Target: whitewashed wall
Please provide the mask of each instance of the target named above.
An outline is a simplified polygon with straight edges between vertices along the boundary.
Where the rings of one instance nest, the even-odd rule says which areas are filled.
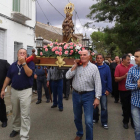
[[[13,63],[14,59],[14,42],[18,42],[23,43],[23,47],[27,49],[27,46],[31,46],[35,47],[35,38],[34,29],[33,29],[35,26],[35,20],[36,16],[35,3],[36,2],[32,1],[32,20],[26,21],[25,24],[29,26],[31,26],[30,27],[27,27],[23,25],[16,22],[10,20],[5,17],[0,16],[0,29],[3,29],[5,31],[4,44],[4,59],[8,60],[8,61],[10,64]],[[0,13],[9,17],[12,18],[12,14],[13,4],[13,0],[0,0]],[[32,27],[33,28],[29,28],[31,27]]]

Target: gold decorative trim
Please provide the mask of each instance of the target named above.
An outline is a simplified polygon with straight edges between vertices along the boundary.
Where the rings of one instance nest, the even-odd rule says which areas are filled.
[[[37,64],[35,65],[46,66],[58,66],[55,64]],[[63,65],[63,67],[72,67],[74,65]]]
[[[65,61],[63,61],[64,58],[60,56],[57,56],[57,60],[59,60],[54,63],[58,64],[56,65],[60,67],[64,65],[65,63]]]
[[[58,59],[54,57],[50,57],[40,56],[35,56],[38,58],[51,58]],[[73,57],[64,57],[62,58],[74,59]]]

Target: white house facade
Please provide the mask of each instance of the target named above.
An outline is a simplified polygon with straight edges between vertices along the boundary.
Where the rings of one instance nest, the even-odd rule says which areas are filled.
[[[18,49],[23,48],[27,49],[27,52],[29,56],[31,53],[32,48],[36,47],[35,46],[35,35],[34,30],[36,22],[36,14],[35,1],[33,0],[0,0],[0,59],[4,59],[8,61],[10,64],[17,60],[17,53]]]

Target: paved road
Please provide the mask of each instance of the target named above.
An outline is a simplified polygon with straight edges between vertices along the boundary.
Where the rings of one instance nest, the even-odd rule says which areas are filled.
[[[74,140],[75,136],[76,130],[73,119],[73,115],[72,104],[71,96],[70,94],[70,98],[68,101],[64,100],[64,111],[59,113],[58,108],[51,109],[50,107],[53,103],[46,103],[45,101],[45,97],[43,97],[43,100],[41,104],[37,105],[35,103],[36,101],[32,102],[31,107],[31,125],[30,136],[30,140]],[[100,120],[97,124],[94,125],[94,140],[134,140],[134,130],[132,129],[130,124],[129,123],[129,128],[130,129],[126,130],[122,127],[122,118],[121,113],[122,115],[121,105],[120,103],[116,104],[115,104],[113,99],[109,95],[108,100],[109,125],[109,129],[107,130],[103,129],[101,126]],[[18,136],[14,138],[9,138],[9,135],[12,130],[12,118],[10,115],[8,118],[8,127],[4,128],[0,128],[0,140],[19,140],[19,136]],[[85,134],[83,138],[82,140],[85,140]],[[83,120],[83,125],[84,123],[84,118]],[[84,131],[85,133],[85,128]]]

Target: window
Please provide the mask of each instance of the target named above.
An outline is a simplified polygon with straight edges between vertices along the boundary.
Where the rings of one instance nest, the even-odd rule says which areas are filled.
[[[14,43],[14,62],[17,61],[17,53],[20,48],[23,48],[23,43],[15,42]]]
[[[32,18],[32,0],[13,0],[13,13],[12,11],[13,17],[15,17],[20,18],[26,21],[27,20],[33,19]]]
[[[32,56],[32,51],[33,47],[31,46],[27,46],[27,56],[28,58],[31,54]]]
[[[13,11],[18,12],[20,12],[20,0],[13,0]]]

